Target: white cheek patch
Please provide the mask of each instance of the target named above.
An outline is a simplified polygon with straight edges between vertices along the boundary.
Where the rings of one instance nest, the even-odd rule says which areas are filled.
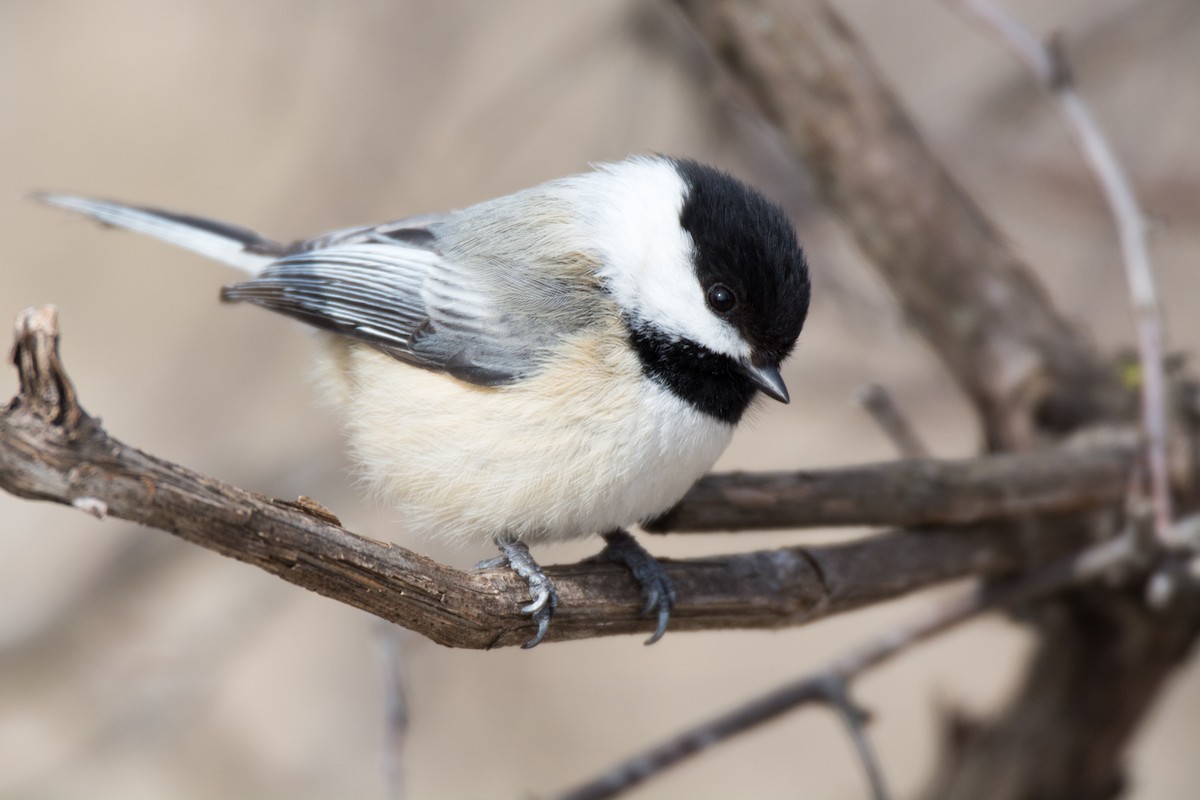
[[[599,166],[598,172],[585,177],[592,182],[578,189],[593,206],[586,215],[588,240],[601,243],[605,263],[600,273],[620,307],[672,334],[694,341],[714,351],[742,359],[748,358],[751,350],[736,330],[708,309],[703,290],[696,277],[693,265],[694,242],[679,223],[686,187],[671,163],[659,159],[637,158],[616,164]]]

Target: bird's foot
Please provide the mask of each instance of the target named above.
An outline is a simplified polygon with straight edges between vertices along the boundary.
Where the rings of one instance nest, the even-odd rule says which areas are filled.
[[[522,645],[522,649],[529,649],[541,643],[547,633],[550,620],[558,606],[558,596],[553,584],[533,558],[526,544],[511,539],[497,538],[495,542],[501,551],[501,556],[477,564],[475,569],[485,569],[506,565],[526,582],[532,601],[521,609],[523,613],[529,614],[532,620],[537,626],[537,631],[534,637]]]
[[[625,530],[619,529],[602,535],[606,542],[605,548],[591,560],[606,560],[624,565],[630,572],[639,586],[645,604],[639,616],[643,618],[657,611],[658,622],[655,631],[645,644],[653,644],[662,637],[666,629],[672,608],[676,601],[676,593],[673,584],[664,567]]]

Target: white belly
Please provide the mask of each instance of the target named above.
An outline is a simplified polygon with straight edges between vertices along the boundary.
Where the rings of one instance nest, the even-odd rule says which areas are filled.
[[[729,442],[734,427],[696,412],[656,384],[643,379],[638,361],[615,331],[603,339],[568,345],[564,357],[535,378],[508,387],[488,388],[469,385],[440,374],[404,365],[375,349],[334,339],[329,386],[334,400],[343,410],[351,446],[367,482],[398,509],[407,528],[415,534],[482,543],[502,533],[526,540],[573,538],[626,526],[668,509],[709,469]]]

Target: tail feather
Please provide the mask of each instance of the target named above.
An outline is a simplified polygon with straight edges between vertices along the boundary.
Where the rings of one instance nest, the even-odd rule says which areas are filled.
[[[131,206],[104,200],[49,193],[36,193],[34,198],[49,205],[84,214],[104,224],[126,229],[151,236],[254,274],[288,251],[285,245],[265,238],[250,230],[207,219],[151,208]]]

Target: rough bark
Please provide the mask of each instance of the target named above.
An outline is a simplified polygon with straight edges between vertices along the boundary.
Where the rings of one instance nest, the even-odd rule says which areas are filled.
[[[1086,446],[955,460],[914,459],[838,469],[811,471],[712,474],[702,478],[672,510],[644,526],[655,533],[736,531],[846,525],[872,526],[955,525],[1081,512],[1118,503],[1125,497],[1136,452],[1136,437],[1128,430],[1116,432]]]
[[[526,586],[507,569],[462,572],[401,547],[345,531],[330,512],[308,498],[294,504],[260,496],[162,460],[112,439],[80,405],[57,352],[57,319],[52,307],[21,315],[12,359],[19,369],[21,391],[0,415],[0,487],[22,497],[66,504],[101,517],[110,515],[168,531],[186,540],[253,565],[293,583],[373,613],[451,647],[484,648],[522,644],[531,636],[528,618],[519,608],[528,602]],[[674,632],[731,628],[776,628],[802,624],[959,577],[1007,573],[1078,546],[1079,536],[1052,522],[1041,536],[1018,536],[1006,525],[914,529],[889,532],[847,544],[785,548],[717,558],[664,562],[680,594],[669,629]],[[561,600],[548,641],[648,631],[653,624],[636,616],[643,602],[625,570],[608,564],[588,563],[547,567]],[[1113,468],[1113,451],[1100,450],[1096,462],[1102,472]]]

